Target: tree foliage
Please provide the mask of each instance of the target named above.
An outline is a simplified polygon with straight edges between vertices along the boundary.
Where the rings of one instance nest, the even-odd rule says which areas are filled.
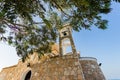
[[[58,29],[61,29],[64,24],[68,23],[72,26],[73,30],[78,31],[82,29],[83,28],[87,29],[91,29],[91,26],[95,26],[101,29],[106,29],[107,23],[109,21],[102,19],[101,13],[102,14],[106,14],[110,12],[111,10],[110,6],[112,1],[110,0],[0,0],[0,36],[2,40],[6,40],[9,44],[15,46],[17,51],[17,53],[20,57],[21,56],[24,60],[28,54],[28,53],[32,53],[35,51],[36,51],[40,54],[39,55],[50,52],[50,48],[51,46],[56,40],[58,32]],[[120,0],[112,0],[116,2],[120,2]],[[7,33],[7,37],[6,35]]]

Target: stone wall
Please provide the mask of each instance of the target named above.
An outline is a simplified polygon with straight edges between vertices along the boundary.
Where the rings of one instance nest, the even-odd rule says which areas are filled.
[[[32,75],[33,73],[31,80],[84,80],[84,78],[82,72],[81,66],[79,62],[78,57],[73,57],[73,55],[68,55],[66,56],[53,58],[48,60],[43,63],[39,63],[32,66],[32,68],[34,68],[32,71]]]
[[[84,80],[84,75],[83,77],[81,66],[79,62],[78,56],[76,56],[76,57],[70,54],[71,55],[66,55],[62,57],[58,57],[48,58],[42,59],[42,61],[32,62],[32,60],[29,67],[27,67],[27,65],[29,62],[29,60],[26,61],[28,62],[22,63],[20,60],[19,63],[17,65],[6,68],[4,68],[0,74],[0,80],[26,80],[24,79],[28,71],[31,70],[32,73],[31,78],[30,80]]]
[[[22,61],[18,61],[20,62],[16,65],[10,67],[4,68],[3,69],[0,74],[0,80],[21,80],[21,78],[24,72],[29,69],[26,65],[26,63],[22,63]]]
[[[82,68],[85,79],[86,80],[105,80],[104,74],[103,73],[100,68],[100,67],[97,62],[97,59],[92,57],[82,57],[81,56],[80,61]]]
[[[29,80],[105,80],[105,78],[99,66],[98,65],[97,60],[94,58],[88,57],[84,57],[83,59],[83,57],[79,59],[78,56],[80,55],[76,56],[73,56],[73,54],[69,54],[65,55],[62,57],[57,56],[57,57],[50,58],[47,56],[45,56],[38,61],[38,59],[35,54],[31,56],[30,59],[28,59],[24,64],[20,59],[18,63],[19,64],[10,67],[4,68],[0,73],[0,80],[25,80],[26,75],[30,70],[32,74],[31,75],[31,79]],[[29,66],[28,64],[29,62]]]

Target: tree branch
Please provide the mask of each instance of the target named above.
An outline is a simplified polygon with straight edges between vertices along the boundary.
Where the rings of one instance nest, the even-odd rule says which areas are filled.
[[[69,17],[73,17],[72,16],[64,12],[64,11],[61,6],[60,6],[55,2],[57,1],[52,0],[56,6],[60,9],[61,12]]]

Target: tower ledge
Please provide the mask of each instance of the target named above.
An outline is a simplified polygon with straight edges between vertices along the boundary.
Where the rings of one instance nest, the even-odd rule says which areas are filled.
[[[80,57],[80,60],[87,60],[96,61],[97,63],[97,59],[93,57]]]

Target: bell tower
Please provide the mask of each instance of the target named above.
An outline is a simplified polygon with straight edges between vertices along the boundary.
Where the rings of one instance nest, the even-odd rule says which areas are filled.
[[[69,24],[65,24],[67,25],[64,25],[62,29],[59,30],[59,46],[60,56],[62,56],[66,54],[66,49],[69,45],[71,47],[72,51],[72,52],[75,56],[77,54],[76,50],[72,36],[72,29],[70,25]]]

